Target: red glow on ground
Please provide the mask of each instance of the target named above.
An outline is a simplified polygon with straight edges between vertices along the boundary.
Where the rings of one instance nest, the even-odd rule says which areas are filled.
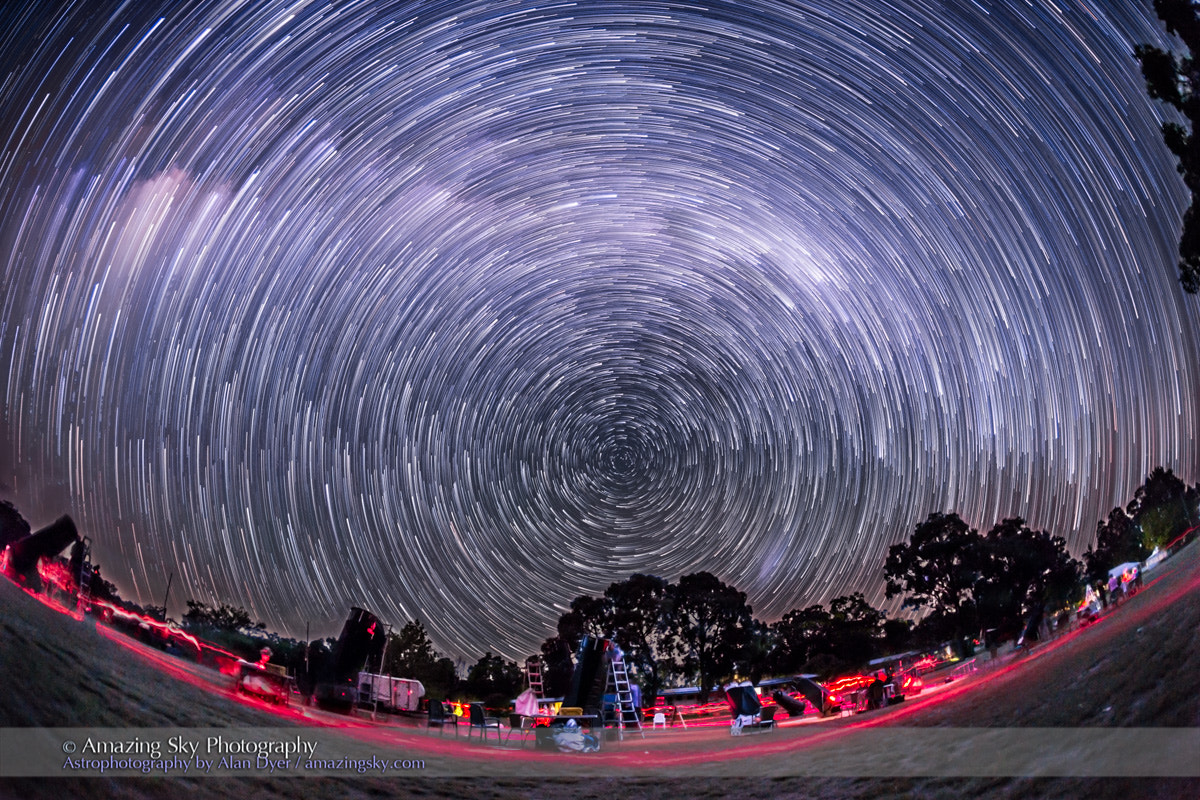
[[[219,650],[209,645],[202,645],[201,641],[194,636],[169,624],[147,616],[128,611],[105,601],[93,601],[91,605],[105,610],[113,618],[121,619],[155,631],[165,640],[176,640],[180,642],[185,642],[199,652],[205,646],[215,650]]]
[[[233,684],[208,667],[169,654],[98,624],[95,630],[184,684],[222,695],[295,724],[339,729],[357,739],[408,748],[417,753],[483,761],[519,758],[530,765],[576,763],[582,766],[602,763],[608,768],[661,769],[737,759],[787,753],[828,743],[860,729],[879,726],[901,727],[920,710],[970,695],[1086,637],[1120,635],[1154,615],[1159,615],[1188,594],[1200,590],[1200,571],[1174,582],[1168,590],[1147,598],[1144,594],[1178,569],[1168,563],[1155,570],[1141,592],[1109,608],[1086,628],[1080,627],[984,666],[980,671],[947,683],[934,676],[921,697],[865,714],[846,717],[791,719],[784,721],[779,731],[732,739],[728,736],[729,712],[723,701],[680,708],[688,714],[687,729],[653,730],[647,726],[645,739],[626,731],[624,741],[593,755],[515,749],[517,745],[496,746],[494,736],[484,746],[478,736],[444,738],[410,719],[378,723],[365,721],[360,714],[335,714],[301,706],[284,708],[233,693]],[[209,649],[235,661],[237,657],[153,619],[103,603],[94,604],[105,614],[190,643],[196,650]],[[858,674],[833,681],[826,687],[843,692],[858,690],[875,679]],[[77,619],[83,618],[26,588],[25,592],[46,606]],[[903,683],[906,692],[922,683],[921,679],[910,675]],[[464,704],[454,703],[456,715],[469,716]],[[506,740],[510,730],[502,729],[501,740]]]
[[[84,618],[82,613],[62,606],[49,597],[41,593],[33,591],[26,586],[19,582],[14,581],[14,584],[29,596],[35,599],[44,606],[64,615],[80,621]]]

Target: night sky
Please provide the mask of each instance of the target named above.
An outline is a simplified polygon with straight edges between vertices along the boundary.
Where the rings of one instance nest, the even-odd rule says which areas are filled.
[[[37,527],[69,512],[94,543],[94,558],[128,598],[159,605],[172,572],[171,614],[189,597],[240,605],[281,633],[335,635],[350,605],[365,605],[396,626],[418,617],[444,652],[472,663],[486,648],[515,660],[535,651],[571,599],[642,571],[670,578],[705,569],[743,590],[760,619],[857,590],[883,605],[882,560],[931,511],[956,511],[981,530],[1010,515],[1065,537],[1078,556],[1112,506],[1124,505],[1154,466],[1165,465],[1190,484],[1200,478],[1200,302],[1178,288],[1175,247],[1187,195],[1158,131],[1167,111],[1147,98],[1132,50],[1142,41],[1168,47],[1148,0],[692,2],[73,2],[26,1],[0,9],[0,491]]]

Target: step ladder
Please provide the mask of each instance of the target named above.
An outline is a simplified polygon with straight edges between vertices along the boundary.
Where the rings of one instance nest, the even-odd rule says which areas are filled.
[[[90,559],[90,540],[87,536],[82,539],[83,547],[80,569],[76,608],[80,612],[86,612],[90,605],[91,597],[91,584],[95,569]]]
[[[76,609],[81,612],[86,612],[90,603],[90,587],[93,571],[89,564],[84,564],[81,572],[79,585],[77,595],[77,600]]]
[[[644,732],[640,718],[634,705],[632,693],[626,667],[622,658],[618,657],[611,660],[607,688],[613,690],[616,695],[618,710],[617,718],[618,724],[618,737],[622,741],[625,728],[636,729],[644,739]]]
[[[535,656],[527,659],[525,663],[526,673],[529,689],[533,691],[540,701],[544,696],[541,666],[541,659]]]

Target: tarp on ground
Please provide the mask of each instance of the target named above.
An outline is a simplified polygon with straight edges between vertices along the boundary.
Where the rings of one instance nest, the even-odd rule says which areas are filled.
[[[539,711],[538,697],[532,689],[526,689],[515,699],[514,708],[515,713],[525,716],[536,716]]]

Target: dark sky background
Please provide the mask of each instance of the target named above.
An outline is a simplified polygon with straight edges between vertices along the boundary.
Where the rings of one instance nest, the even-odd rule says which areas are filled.
[[[932,511],[956,511],[980,530],[1016,514],[1085,550],[1099,521],[1161,464],[1191,483],[1199,479],[1200,366],[1196,300],[1179,290],[1173,261],[1185,190],[1158,132],[1165,111],[1147,99],[1132,48],[1165,41],[1148,0],[959,2],[503,2],[55,3],[33,0],[0,9],[0,489],[37,527],[69,512],[94,542],[94,557],[130,599],[159,604],[173,572],[172,614],[190,597],[242,605],[279,632],[335,634],[352,603],[397,624],[419,617],[444,652],[473,662],[486,648],[514,659],[535,651],[571,599],[642,570],[670,578],[705,569],[744,590],[760,619],[858,590],[881,605],[883,557]]]

